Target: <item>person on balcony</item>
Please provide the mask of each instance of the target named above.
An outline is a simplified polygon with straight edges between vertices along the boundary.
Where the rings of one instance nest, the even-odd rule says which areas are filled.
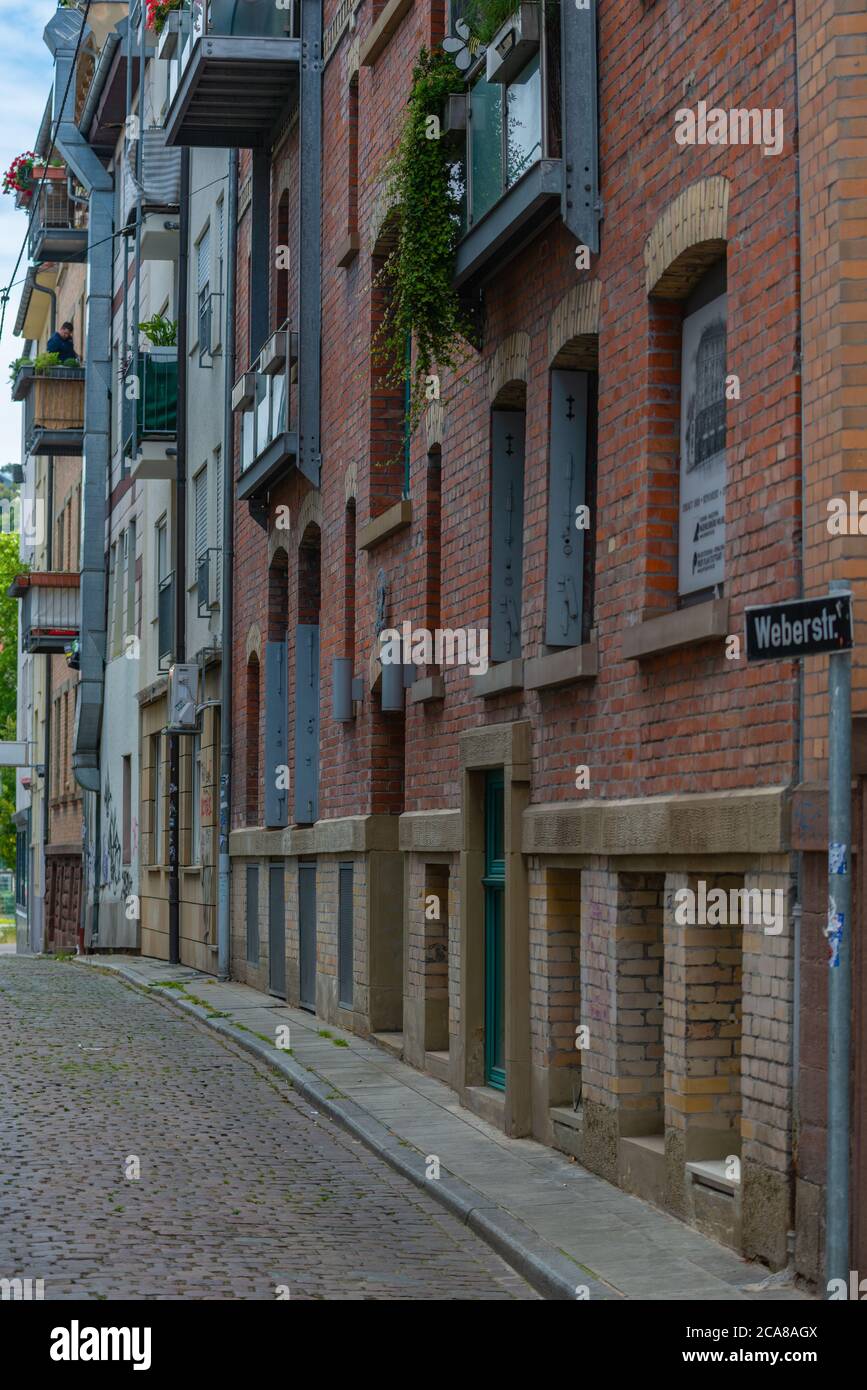
[[[72,359],[78,359],[78,354],[74,346],[73,339],[74,325],[67,321],[56,331],[49,338],[46,348],[47,352],[53,352],[59,355],[62,364]]]

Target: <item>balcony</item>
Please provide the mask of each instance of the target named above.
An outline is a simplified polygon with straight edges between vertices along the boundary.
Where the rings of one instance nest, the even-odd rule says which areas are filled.
[[[155,478],[172,479],[176,471],[176,456],[168,450],[175,444],[177,432],[178,365],[176,348],[153,348],[140,354],[137,367],[132,364],[127,375],[138,381],[138,398],[133,400],[124,399],[124,455],[129,457],[132,477],[139,479]]]
[[[298,387],[298,340],[287,324],[270,338],[257,359],[237,382],[233,394],[235,412],[241,414],[240,473],[237,486],[238,499],[248,501],[264,497],[290,467],[298,463],[297,405]],[[318,486],[318,478],[311,477],[310,481]]]
[[[271,0],[184,0],[177,23],[177,43],[167,62],[169,107],[165,122],[166,144],[221,148],[267,148],[284,112],[297,100],[301,54],[300,25],[300,0],[292,0],[290,8],[280,8]]]
[[[27,454],[77,456],[83,454],[84,432],[84,400],[85,372],[83,368],[51,368],[37,372],[33,366],[24,366],[18,372],[13,387],[13,398],[25,404],[24,447]]]
[[[71,199],[65,182],[52,179],[46,181],[36,196],[30,225],[28,245],[30,259],[34,262],[84,262],[87,254],[88,234],[86,222],[86,209]]]
[[[596,0],[552,6],[525,3],[515,6],[484,51],[471,60],[466,75],[465,111],[453,96],[444,113],[446,133],[453,156],[453,189],[461,204],[463,234],[457,247],[453,282],[468,301],[557,216],[582,245],[597,253],[601,215],[598,175]]]
[[[21,599],[23,604],[21,628],[23,651],[34,654],[58,654],[79,637],[80,613],[79,586],[80,581],[78,573],[56,572],[39,572],[18,576],[7,591],[11,597]]]

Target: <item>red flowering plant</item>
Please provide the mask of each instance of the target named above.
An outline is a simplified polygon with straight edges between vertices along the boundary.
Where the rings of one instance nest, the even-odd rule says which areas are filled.
[[[157,35],[161,33],[170,12],[178,10],[182,7],[183,0],[147,0],[147,14],[146,27]]]
[[[19,194],[22,202],[28,202],[32,196],[33,186],[33,170],[38,158],[34,152],[25,152],[15,158],[3,177],[3,192]]]

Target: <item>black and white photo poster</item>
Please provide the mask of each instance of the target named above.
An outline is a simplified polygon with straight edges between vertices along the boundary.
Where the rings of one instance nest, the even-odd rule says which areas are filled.
[[[679,592],[686,595],[724,581],[726,451],[726,297],[724,293],[684,319],[682,335],[680,505],[679,530]]]

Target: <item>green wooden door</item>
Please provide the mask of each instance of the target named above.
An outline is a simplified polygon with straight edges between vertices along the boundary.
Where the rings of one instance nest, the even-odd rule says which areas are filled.
[[[505,952],[504,929],[505,888],[504,830],[504,782],[502,770],[486,774],[485,799],[485,874],[483,880],[485,899],[485,1077],[487,1085],[505,1091]]]

